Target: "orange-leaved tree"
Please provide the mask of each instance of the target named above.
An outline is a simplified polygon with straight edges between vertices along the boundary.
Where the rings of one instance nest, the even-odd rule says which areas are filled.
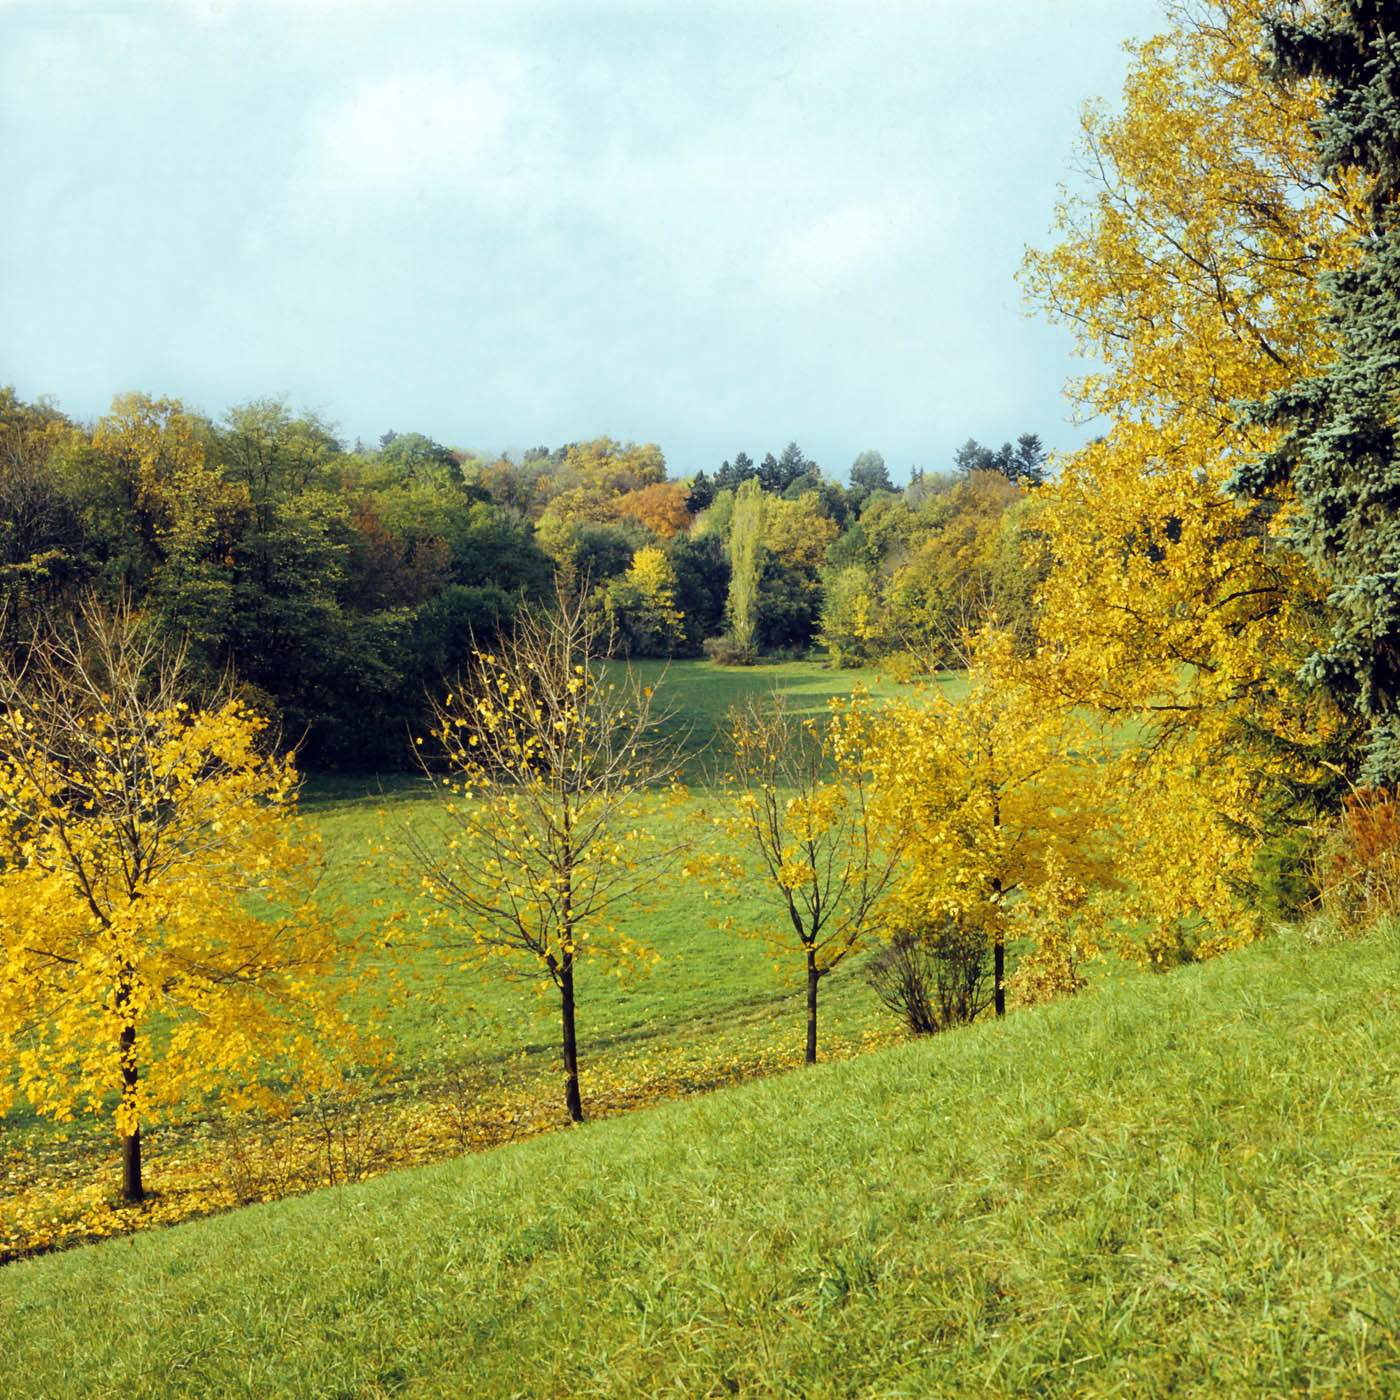
[[[315,839],[294,821],[297,776],[290,760],[267,753],[265,723],[226,694],[191,707],[181,651],[162,647],[128,608],[107,614],[90,602],[73,621],[45,626],[0,661],[0,1055],[17,1070],[0,1087],[5,1099],[21,1091],[38,1112],[62,1119],[81,1109],[113,1112],[122,1147],[122,1193],[131,1202],[143,1198],[141,1127],[220,1090],[229,1104],[256,1100],[260,1070],[295,1066],[300,1076],[331,1063],[327,1052],[354,1039],[336,1004],[351,948],[317,909]]]
[[[608,963],[619,975],[653,954],[617,928],[616,917],[639,908],[690,841],[682,835],[666,836],[664,817],[679,793],[672,783],[684,758],[680,738],[666,729],[649,686],[601,669],[606,639],[585,600],[561,594],[550,608],[525,608],[494,652],[477,651],[447,697],[436,704],[433,736],[441,748],[446,771],[424,765],[443,798],[439,828],[409,831],[408,848],[429,906],[428,932],[445,951],[474,954],[482,964],[504,957],[558,991],[566,1108],[572,1121],[583,1120],[575,1017],[577,971],[583,961]]]
[[[800,959],[806,994],[805,1063],[817,1062],[818,994],[821,982],[858,948],[886,905],[903,852],[904,833],[898,824],[877,824],[872,807],[874,797],[866,750],[873,723],[863,696],[834,706],[825,721],[795,717],[780,692],[767,700],[754,698],[730,711],[728,728],[733,760],[730,814],[722,820],[731,843],[746,854],[721,867],[733,892],[751,891],[757,883],[778,915],[755,925],[728,916],[723,925],[747,936],[764,938],[780,965],[794,954]]]

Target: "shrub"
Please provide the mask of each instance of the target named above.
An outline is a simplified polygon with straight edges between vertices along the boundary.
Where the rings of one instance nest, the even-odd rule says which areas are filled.
[[[908,649],[891,652],[880,657],[877,663],[877,669],[880,674],[901,685],[908,684],[925,679],[930,675],[930,667],[927,659]]]
[[[1318,902],[1319,892],[1315,876],[1316,856],[1314,845],[1316,833],[1308,829],[1285,832],[1264,842],[1255,859],[1253,875],[1256,902],[1262,914],[1277,923],[1294,923]]]
[[[1323,910],[1343,932],[1361,931],[1400,914],[1400,801],[1392,789],[1354,791],[1347,799],[1343,810],[1320,834],[1314,874]]]
[[[919,931],[900,931],[867,963],[866,976],[880,1002],[901,1019],[912,1035],[926,1035],[971,1022],[993,1002],[991,943],[982,929],[970,928],[957,919],[951,918]]]
[[[751,665],[754,659],[751,651],[743,646],[731,635],[726,634],[718,637],[706,638],[702,644],[704,652],[715,664],[723,666]]]

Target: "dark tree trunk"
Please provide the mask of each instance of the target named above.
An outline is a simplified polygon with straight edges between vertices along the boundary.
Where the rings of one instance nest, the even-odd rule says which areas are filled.
[[[1004,931],[999,927],[994,940],[994,1008],[997,1019],[1005,1016],[1005,946]],[[1001,825],[1000,792],[996,777],[994,752],[988,756],[992,762],[990,784],[992,803],[992,823],[994,831],[999,831]],[[998,874],[992,881],[992,888],[999,921],[1001,900],[1003,893],[1003,880]]]
[[[583,1122],[579,1081],[575,1021],[575,1001],[572,954],[565,953],[560,963],[559,980],[561,999],[563,1050],[566,1075],[566,1102],[571,1122]]]
[[[140,1127],[138,1123],[130,1134],[122,1134],[122,1196],[128,1203],[140,1202],[145,1196],[142,1175]],[[138,1082],[138,1071],[135,1047],[136,1037],[134,1025],[123,1026],[120,1038],[120,1052],[124,1102],[134,1101]]]
[[[817,1019],[818,989],[820,977],[814,950],[810,948],[807,951],[807,1011],[805,1061],[807,1065],[815,1064],[817,1060]]]

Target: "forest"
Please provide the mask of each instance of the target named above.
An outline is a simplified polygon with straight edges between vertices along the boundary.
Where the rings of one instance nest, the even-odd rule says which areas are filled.
[[[165,634],[188,642],[196,672],[211,680],[231,669],[244,696],[270,718],[308,767],[377,770],[412,766],[411,733],[426,716],[427,695],[460,666],[475,643],[488,644],[522,604],[551,597],[558,581],[586,596],[608,630],[607,652],[620,657],[714,656],[735,663],[821,651],[842,667],[900,650],[931,657],[969,621],[993,609],[1028,636],[1034,579],[1021,553],[1047,454],[1033,433],[994,451],[970,440],[941,473],[920,471],[897,489],[878,451],[860,454],[843,485],[791,444],[755,465],[748,454],[676,480],[658,446],[601,439],[523,452],[519,462],[444,446],[420,434],[387,432],[373,451],[345,445],[315,414],[296,415],[275,397],[236,407],[214,422],[169,399],[124,393],[95,425],[75,425],[47,402],[26,403],[0,388],[0,581],[9,639],[38,614],[66,607],[88,592],[141,605]]]

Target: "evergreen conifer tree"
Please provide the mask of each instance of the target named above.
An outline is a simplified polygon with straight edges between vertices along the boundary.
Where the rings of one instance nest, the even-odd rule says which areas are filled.
[[[1291,429],[1275,448],[1237,471],[1232,487],[1236,494],[1266,499],[1291,482],[1299,510],[1291,525],[1293,541],[1331,589],[1331,638],[1305,663],[1302,673],[1363,719],[1369,730],[1361,777],[1372,785],[1400,781],[1400,403],[1400,8],[1391,0],[1342,0],[1304,23],[1284,20],[1269,24],[1274,76],[1280,83],[1316,77],[1329,89],[1316,131],[1321,174],[1330,180],[1351,169],[1370,179],[1366,202],[1369,219],[1357,265],[1326,280],[1338,355],[1329,369],[1244,409],[1249,421]]]

